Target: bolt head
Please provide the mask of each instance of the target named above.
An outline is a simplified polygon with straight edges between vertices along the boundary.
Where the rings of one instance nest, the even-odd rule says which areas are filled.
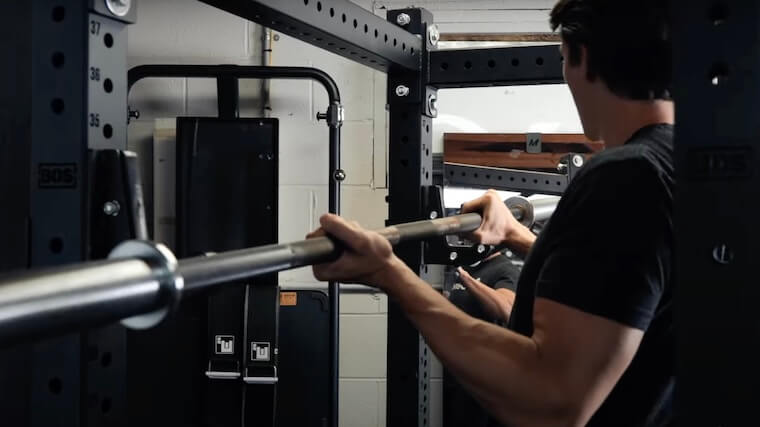
[[[410,92],[410,88],[404,85],[400,85],[395,88],[395,92],[397,96],[402,97],[408,96]]]
[[[117,201],[113,200],[112,201],[108,201],[104,203],[103,207],[103,211],[105,215],[112,216],[118,216],[118,215],[120,211],[120,205]]]
[[[437,109],[437,98],[434,94],[430,94],[428,97],[427,101],[428,105],[428,109],[433,117],[437,117],[438,110]]]
[[[402,13],[397,16],[396,20],[397,24],[401,26],[405,26],[409,24],[411,22],[411,18],[408,14],[404,13]]]
[[[339,169],[334,172],[334,179],[337,181],[344,181],[346,178],[346,174],[344,170]]]
[[[477,252],[480,254],[484,253],[486,250],[486,249],[485,245],[482,245],[482,244],[477,247]]]
[[[716,245],[712,252],[713,258],[717,263],[724,265],[728,265],[733,261],[734,257],[734,252],[729,246],[724,243]]]
[[[429,41],[433,46],[437,46],[438,43],[440,39],[440,32],[438,26],[435,24],[428,26],[427,32]]]
[[[429,216],[431,220],[432,219],[435,219],[439,216],[438,215],[437,211],[431,211]]]
[[[449,257],[451,261],[452,261],[456,260],[458,256],[457,252],[451,252]]]
[[[106,6],[110,12],[117,16],[122,17],[128,14],[131,8],[132,0],[105,0]]]
[[[572,158],[572,161],[574,166],[579,168],[583,166],[584,162],[584,158],[582,156],[578,155],[574,155]]]

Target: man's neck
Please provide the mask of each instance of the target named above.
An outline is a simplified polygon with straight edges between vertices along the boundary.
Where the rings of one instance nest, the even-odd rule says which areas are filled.
[[[674,123],[674,102],[660,100],[650,101],[631,101],[618,99],[611,100],[609,107],[605,109],[606,115],[600,134],[607,148],[624,145],[638,130],[650,125]]]

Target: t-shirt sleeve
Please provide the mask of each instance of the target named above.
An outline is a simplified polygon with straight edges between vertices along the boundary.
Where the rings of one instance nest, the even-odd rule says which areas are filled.
[[[541,268],[536,285],[536,295],[596,315],[645,331],[652,320],[671,273],[672,243],[672,207],[671,196],[651,165],[643,161],[628,160],[604,165],[584,176],[570,200],[564,200],[554,217],[559,221],[547,248],[548,256]]]

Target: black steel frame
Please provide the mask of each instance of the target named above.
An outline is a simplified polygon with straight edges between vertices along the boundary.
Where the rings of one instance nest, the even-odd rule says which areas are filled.
[[[552,195],[562,195],[569,184],[570,175],[501,168],[484,167],[452,163],[444,163],[444,184],[452,186],[459,186],[471,188],[492,189]]]
[[[434,51],[430,53],[430,85],[440,88],[457,88],[495,86],[564,83],[561,66],[562,58],[558,47],[554,45],[543,46],[458,50]]]
[[[760,107],[760,45],[757,35],[760,25],[760,3],[750,0],[739,0],[718,2],[705,0],[675,0],[672,5],[674,12],[674,96],[676,103],[676,194],[675,201],[676,267],[677,405],[679,425],[696,426],[734,426],[758,424],[757,391],[760,387],[760,370],[757,363],[760,349],[756,344],[760,331],[755,303],[760,296],[755,270],[760,230],[757,226],[758,206],[756,194],[760,179],[757,169],[758,136],[756,115]],[[736,206],[739,199],[742,207],[726,211],[725,206]]]
[[[0,23],[5,35],[0,42],[0,51],[8,60],[0,69],[0,187],[0,241],[0,263],[3,270],[50,266],[84,260],[88,252],[88,149],[126,149],[125,71],[126,67],[126,24],[135,20],[136,8],[123,17],[113,15],[102,1],[82,0],[75,1],[31,0],[22,2],[3,2],[0,6]],[[27,345],[4,349],[0,356],[0,407],[8,424],[35,426],[71,425],[97,421],[104,411],[118,413],[122,404],[117,384],[97,369],[99,352],[111,350],[105,342],[98,342],[94,335],[76,333]],[[86,362],[94,355],[94,363]]]
[[[423,57],[421,40],[411,33],[382,20],[370,12],[346,0],[267,0],[259,1],[237,0],[200,0],[209,4],[352,60],[382,71],[398,67],[410,70],[418,70]]]

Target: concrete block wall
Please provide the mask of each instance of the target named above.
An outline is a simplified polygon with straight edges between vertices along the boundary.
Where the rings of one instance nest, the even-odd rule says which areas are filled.
[[[369,227],[381,227],[387,216],[387,115],[385,107],[386,76],[281,34],[273,34],[271,65],[311,66],[325,70],[337,81],[347,113],[343,133],[342,165],[348,175],[342,189],[342,214]],[[261,64],[260,27],[199,2],[179,0],[149,0],[140,2],[138,23],[129,29],[129,66],[157,63]],[[327,210],[327,126],[314,118],[328,106],[325,91],[313,82],[271,81],[271,116],[280,119],[280,241],[298,240],[318,225],[318,217]],[[436,134],[435,151],[441,152],[443,131],[580,131],[580,125],[567,87],[561,85],[549,87],[448,90],[440,92],[440,117],[433,123]],[[368,295],[344,295],[341,299],[341,427],[385,426],[387,296],[380,294]],[[129,104],[140,111],[142,117],[130,125],[130,147],[142,155],[145,182],[153,180],[154,130],[165,139],[167,122],[156,123],[156,119],[185,115],[216,115],[214,81],[198,79],[145,80],[134,87]],[[468,2],[444,0],[418,0],[413,3],[432,10],[443,32],[548,32],[548,11],[555,0],[480,0]],[[242,116],[259,116],[262,106],[260,84],[255,81],[243,81],[240,87]],[[430,426],[440,426],[442,369],[438,362],[433,364]],[[312,286],[317,284],[308,268],[280,274],[281,285]],[[387,8],[407,7],[410,0],[360,1],[356,2],[382,16]],[[146,188],[146,198],[153,199],[151,188]]]
[[[139,1],[137,23],[128,29],[128,67],[149,64],[219,64],[262,65],[261,27],[198,1],[174,0]],[[129,148],[139,153],[144,183],[153,182],[153,141],[156,119],[184,116],[217,116],[216,83],[211,79],[144,79],[136,84],[130,92],[129,105],[140,112],[140,118],[129,125]],[[256,81],[241,81],[240,87],[241,101],[241,116],[258,117],[261,110],[260,83]],[[153,200],[153,187],[145,185],[145,200]],[[153,226],[153,206],[147,203],[149,225]]]
[[[385,94],[386,82],[385,75],[276,32],[272,45],[272,65],[311,66],[324,70],[337,81],[346,113],[342,134],[342,167],[348,175],[342,186],[341,212],[344,216],[372,228],[382,227],[387,216],[386,160],[387,156]],[[281,130],[281,197],[293,208],[281,209],[280,235],[283,240],[301,239],[306,232],[318,226],[319,216],[326,211],[328,194],[327,141],[328,133],[325,123],[315,121],[316,113],[327,108],[327,97],[321,86],[308,82],[272,81],[271,92],[272,116],[280,118]],[[340,368],[340,426],[372,427],[385,425],[387,298],[384,294],[369,295],[345,295],[341,297]],[[309,268],[280,273],[280,280],[283,285],[312,285],[316,282]]]

